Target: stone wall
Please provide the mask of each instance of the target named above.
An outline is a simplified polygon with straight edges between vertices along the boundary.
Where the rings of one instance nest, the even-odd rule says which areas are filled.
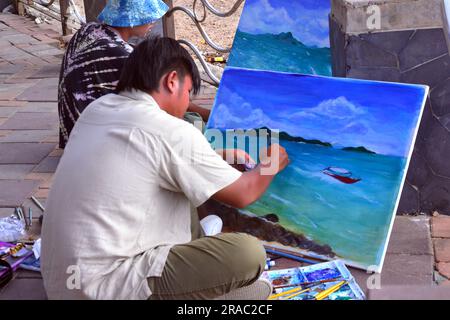
[[[430,93],[425,110],[403,192],[398,213],[431,213],[435,211],[450,215],[450,58],[443,27],[440,0],[397,0],[370,1],[371,5],[380,2],[382,22],[382,30],[375,32],[368,30],[366,21],[367,17],[366,10],[368,2],[360,0],[333,0],[333,8],[330,17],[330,34],[333,57],[333,72],[335,76],[374,80],[421,84],[430,85]]]

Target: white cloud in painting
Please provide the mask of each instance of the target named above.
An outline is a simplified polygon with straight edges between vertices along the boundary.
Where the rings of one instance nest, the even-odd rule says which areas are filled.
[[[293,6],[295,9],[288,10],[282,7],[275,8],[268,0],[258,0],[246,5],[239,27],[241,31],[255,34],[262,34],[266,33],[277,34],[284,32],[292,32],[296,39],[309,46],[326,47],[330,47],[328,31],[329,26],[328,17],[329,9],[307,9],[297,3]]]
[[[303,110],[295,113],[290,116],[290,118],[306,118],[310,119],[319,117],[323,118],[327,118],[339,120],[350,120],[355,118],[365,113],[364,109],[356,105],[343,96],[340,97],[323,101],[315,107]]]
[[[258,128],[270,124],[270,118],[260,109],[253,109],[251,105],[247,103],[242,103],[239,107],[239,112],[232,112],[229,107],[225,104],[221,104],[217,106],[215,113],[217,115],[214,119],[214,126],[221,129],[228,128],[240,128],[244,129],[253,128]]]
[[[365,136],[370,131],[370,127],[364,123],[355,121],[356,122],[352,122],[345,126],[341,132],[344,133],[354,134],[360,136]]]

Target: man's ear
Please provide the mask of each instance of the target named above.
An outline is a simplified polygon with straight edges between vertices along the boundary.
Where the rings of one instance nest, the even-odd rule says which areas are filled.
[[[170,93],[177,93],[179,90],[179,86],[180,84],[178,75],[177,71],[171,71],[166,75],[164,83],[166,88],[169,92]]]

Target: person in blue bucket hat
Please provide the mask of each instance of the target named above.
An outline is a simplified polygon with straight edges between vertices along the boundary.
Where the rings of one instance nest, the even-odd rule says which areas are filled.
[[[68,45],[62,64],[58,92],[58,107],[60,123],[60,130],[59,147],[64,149],[69,139],[70,134],[79,116],[90,103],[104,95],[114,93],[124,65],[133,48],[128,42],[131,38],[144,38],[148,35],[155,23],[168,12],[169,8],[162,0],[110,0],[97,18],[98,22],[91,22],[81,27],[73,36]],[[209,117],[209,111],[192,104],[189,111],[198,113],[204,121]]]
[[[117,27],[133,27],[146,25],[150,23],[153,23],[163,17],[168,10],[168,6],[163,1],[157,0],[134,1],[122,0],[113,0],[108,2],[106,6],[98,17],[98,20],[110,26]]]

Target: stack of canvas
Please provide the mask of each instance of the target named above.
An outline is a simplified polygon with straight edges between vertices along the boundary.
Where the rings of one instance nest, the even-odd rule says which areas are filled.
[[[229,64],[224,73],[214,108],[208,126],[207,136],[212,137],[218,129],[222,132],[234,129],[252,130],[249,140],[243,146],[248,152],[260,150],[252,147],[252,136],[264,129],[270,134],[279,130],[279,141],[286,149],[292,161],[285,171],[277,177],[265,195],[257,203],[246,209],[247,213],[262,216],[272,213],[278,216],[280,226],[288,231],[313,241],[319,245],[331,247],[332,254],[324,255],[299,244],[289,246],[289,250],[298,250],[309,255],[330,259],[341,258],[350,265],[374,271],[381,271],[390,233],[428,91],[426,86],[366,81],[331,77],[331,54],[329,42],[328,17],[330,10],[330,0],[247,0],[241,18]],[[266,236],[249,227],[247,232],[256,234],[263,240],[282,243],[271,234]],[[214,147],[218,147],[219,139],[210,139]],[[235,145],[234,139],[225,143]]]

